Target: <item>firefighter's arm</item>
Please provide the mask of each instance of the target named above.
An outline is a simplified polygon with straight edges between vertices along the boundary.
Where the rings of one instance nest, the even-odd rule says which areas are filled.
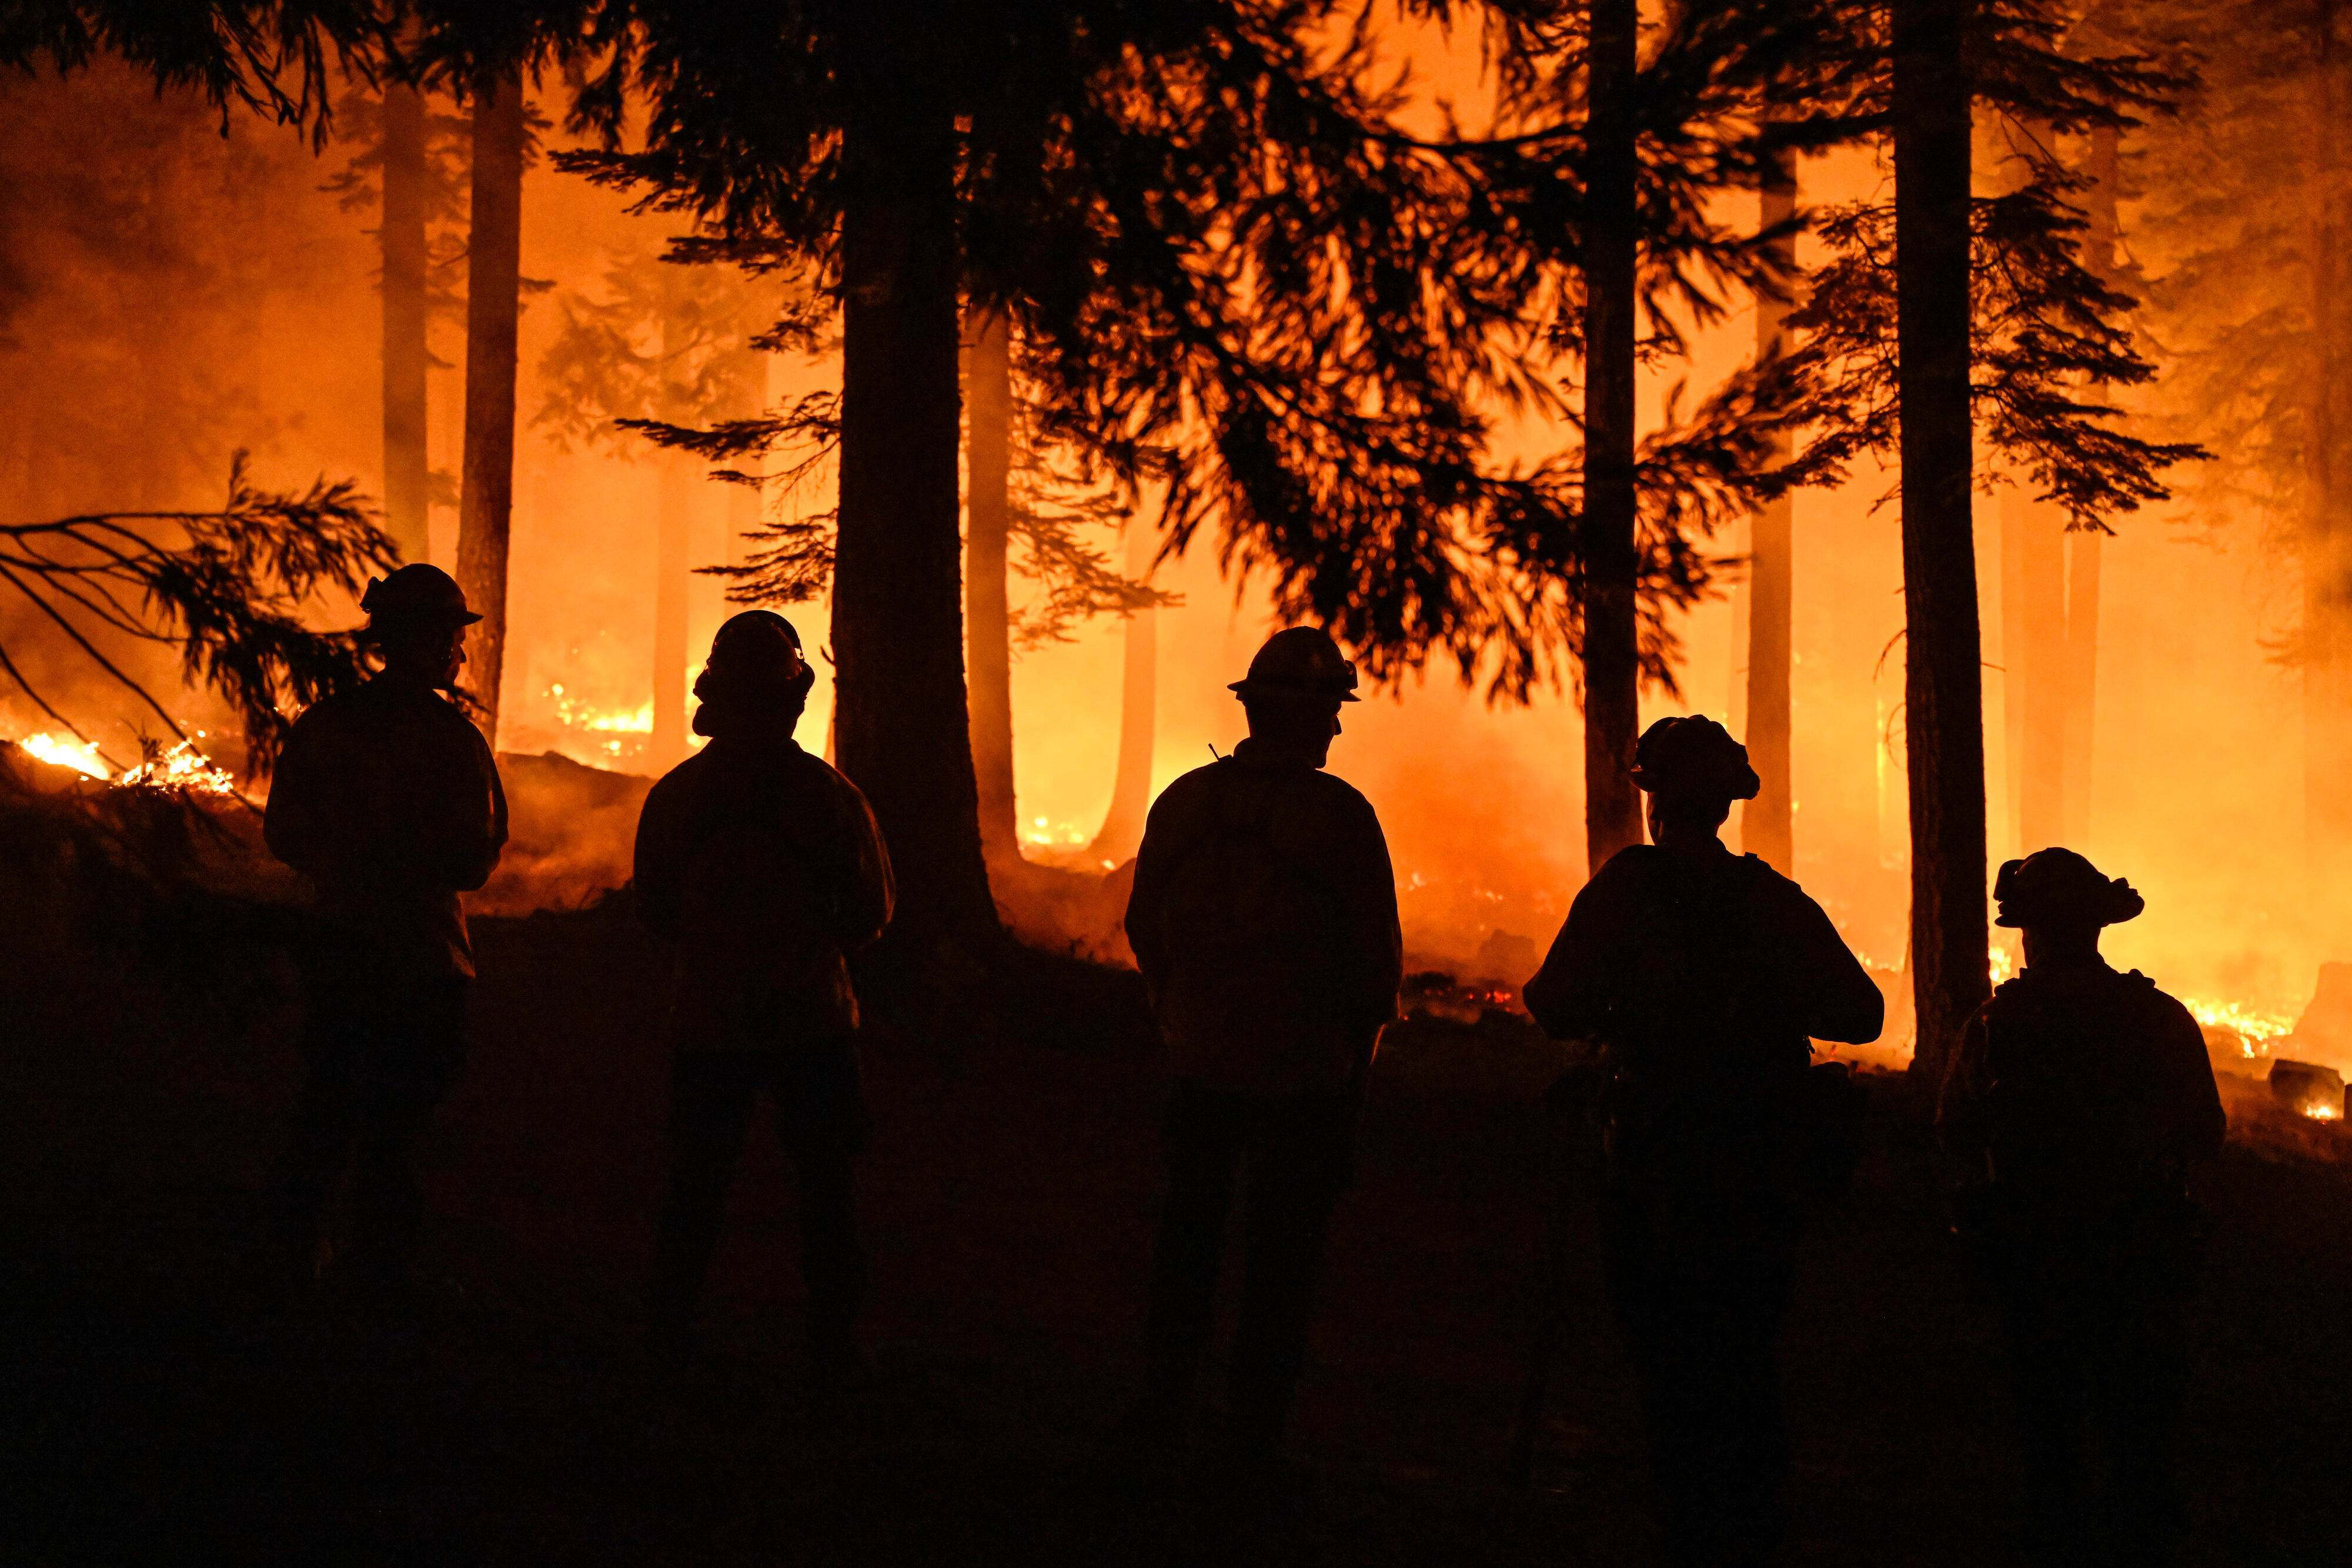
[[[841,922],[837,935],[844,952],[856,952],[877,940],[894,915],[896,896],[895,875],[886,842],[868,801],[854,786],[845,785],[841,814],[849,850],[848,878],[840,904]]]
[[[1885,997],[1864,966],[1855,956],[1820,904],[1807,897],[1801,911],[1807,988],[1802,1002],[1806,1032],[1812,1039],[1859,1044],[1875,1040],[1885,1029]]]
[[[481,888],[496,867],[508,838],[508,810],[501,781],[487,741],[469,721],[456,719],[464,731],[438,743],[441,759],[436,776],[430,776],[424,810],[428,825],[425,863],[439,884],[463,892]]]
[[[307,875],[318,876],[326,859],[323,830],[319,819],[320,797],[315,727],[296,722],[276,768],[264,815],[264,838],[268,848],[278,860]]]
[[[1162,917],[1170,850],[1170,796],[1164,792],[1150,810],[1144,836],[1138,852],[1129,901],[1124,917],[1124,928],[1149,991],[1156,998],[1160,988],[1166,947]]]
[[[1615,881],[1607,866],[1579,893],[1539,970],[1522,988],[1522,1003],[1550,1037],[1557,1040],[1601,1038],[1613,996],[1612,979],[1623,978],[1610,956],[1612,937],[1623,925],[1608,914],[1609,893]]]
[[[1367,800],[1361,804],[1360,843],[1347,859],[1358,885],[1349,889],[1349,906],[1360,923],[1355,948],[1366,956],[1362,1023],[1375,1030],[1396,1019],[1403,974],[1403,949],[1393,863],[1375,811]]]
[[[2201,1030],[2185,1007],[2167,997],[2169,1014],[2163,1048],[2163,1065],[2180,1143],[2179,1153],[2186,1159],[2206,1159],[2219,1154],[2227,1137],[2227,1118]]]

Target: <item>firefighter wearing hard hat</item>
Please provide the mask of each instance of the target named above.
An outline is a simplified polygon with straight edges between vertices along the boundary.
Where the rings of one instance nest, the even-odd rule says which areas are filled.
[[[635,841],[635,884],[641,918],[669,946],[672,1083],[667,1183],[659,1222],[649,1303],[654,1348],[674,1357],[691,1347],[698,1298],[720,1234],[725,1199],[760,1098],[772,1102],[776,1131],[800,1183],[798,1214],[813,1372],[834,1384],[860,1366],[856,1328],[865,1270],[854,1214],[854,1163],[867,1137],[856,1038],[860,1017],[847,958],[879,936],[891,917],[895,890],[888,855],[867,800],[851,782],[793,738],[815,678],[792,623],[770,611],[740,613],[719,627],[696,688],[695,730],[709,743],[656,783],[642,810]]]
[[[1402,978],[1402,944],[1392,870],[1378,817],[1360,792],[1323,769],[1343,704],[1355,701],[1356,670],[1322,630],[1297,626],[1275,634],[1232,688],[1243,702],[1250,733],[1230,755],[1174,780],[1151,808],[1125,922],[1168,1051],[1173,1077],[1163,1125],[1169,1186],[1155,1248],[1147,1331],[1148,1388],[1136,1419],[1137,1436],[1171,1449],[1184,1439],[1198,1369],[1210,1340],[1226,1220],[1238,1202],[1247,1235],[1241,1315],[1231,1354],[1227,1456],[1240,1477],[1280,1474],[1281,1447],[1307,1344],[1313,1295],[1334,1210],[1349,1179],[1362,1082],[1381,1028],[1393,1019]]]
[[[362,685],[318,702],[295,722],[276,771],[264,824],[268,848],[315,887],[317,919],[300,956],[307,1014],[301,1040],[308,1068],[279,1178],[277,1255],[299,1281],[308,1281],[319,1253],[324,1206],[348,1166],[352,1176],[350,1248],[335,1260],[335,1276],[364,1295],[378,1296],[404,1285],[423,1212],[414,1164],[415,1145],[462,1065],[467,987],[476,969],[459,894],[479,888],[494,870],[508,835],[507,804],[490,748],[478,728],[444,695],[457,686],[467,626],[479,620],[447,574],[418,562],[371,583],[362,601],[382,671]]]
[[[1636,1369],[1675,1562],[1717,1563],[1766,1562],[1780,1533],[1779,1494],[1786,1458],[1778,1406],[1775,1342],[1790,1285],[1799,1199],[1819,1152],[1822,1100],[1849,1089],[1843,1074],[1810,1071],[1811,1040],[1871,1041],[1883,1027],[1884,998],[1817,903],[1757,857],[1733,854],[1717,836],[1734,801],[1754,798],[1759,785],[1743,747],[1711,718],[1662,718],[1640,737],[1633,777],[1647,797],[1650,842],[1622,849],[1581,889],[1539,973],[1523,988],[1526,1006],[1552,1036],[1601,1046],[1609,1160],[1603,1207],[1605,1261],[1613,1305]]]
[[[2182,1309],[2196,1276],[2197,1228],[2187,1186],[2191,1165],[2220,1152],[2227,1124],[2200,1030],[2188,1009],[2139,973],[2116,971],[2099,952],[2101,930],[2141,914],[2142,896],[2071,850],[2052,847],[2002,866],[1995,883],[1999,925],[2021,930],[2025,967],[1980,1009],[1948,1067],[1937,1119],[1956,1174],[1955,1219],[2001,1301],[2021,1423],[2030,1552],[2036,1562],[2170,1562],[2185,1521],[2171,1448],[2187,1378]],[[2105,1428],[2110,1458],[2106,1499],[2092,1496],[2085,1449],[2092,1426]]]

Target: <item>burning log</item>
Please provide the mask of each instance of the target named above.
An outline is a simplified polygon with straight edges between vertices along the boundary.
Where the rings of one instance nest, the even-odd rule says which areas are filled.
[[[2346,1110],[2346,1085],[2337,1070],[2315,1063],[2285,1060],[2274,1061],[2267,1081],[2273,1096],[2281,1104],[2312,1120],[2329,1121],[2341,1120]]]

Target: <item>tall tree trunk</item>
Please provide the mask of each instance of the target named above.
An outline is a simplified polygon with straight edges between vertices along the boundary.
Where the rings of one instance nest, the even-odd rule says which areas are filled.
[[[1119,862],[1133,857],[1140,843],[1150,802],[1156,730],[1157,643],[1155,608],[1148,606],[1133,611],[1125,622],[1119,746],[1109,809],[1088,852],[1098,861]],[[1137,580],[1146,580],[1152,568],[1158,544],[1154,534],[1138,519],[1128,522],[1127,572]]]
[[[524,131],[522,86],[518,69],[486,77],[477,89],[473,113],[465,413],[457,579],[480,620],[468,642],[467,685],[482,706],[484,731],[496,744],[507,630],[506,607],[512,498],[520,276],[520,224]]]
[[[2017,644],[2004,648],[2004,707],[2014,702],[2021,718],[2015,732],[2020,749],[2012,763],[2019,772],[2017,831],[2022,853],[2066,842],[2067,618],[2064,526],[2059,516],[2014,485],[2002,491],[2003,547],[2016,551]]]
[[[1970,368],[1970,86],[1962,58],[1967,0],[1894,0],[1894,125],[1897,246],[1898,375],[1906,638],[1906,712],[1911,839],[1912,963],[1917,1035],[1915,1068],[1937,1082],[1962,1029],[1989,992],[1984,780],[1979,632],[1972,523]]]
[[[2303,562],[2306,859],[2316,886],[2339,886],[2352,857],[2352,549],[2343,516],[2343,465],[2338,447],[2347,425],[2343,390],[2346,314],[2337,252],[2343,237],[2341,170],[2333,136],[2313,137],[2315,198],[2306,204],[2312,227],[2311,311],[2315,360],[2306,462],[2308,508]],[[2317,17],[2315,124],[2333,127],[2341,110],[2334,4],[2324,4]]]
[[[2067,534],[2067,571],[2064,802],[2065,832],[2068,843],[2084,850],[2093,841],[2094,765],[2104,534],[2095,529],[2077,529]]]
[[[1742,817],[1742,847],[1785,874],[1793,874],[1793,804],[1791,769],[1791,680],[1793,585],[1793,499],[1785,494],[1769,502],[1752,517],[1748,637],[1746,742],[1760,784],[1759,794],[1746,804]],[[1782,153],[1762,190],[1759,206],[1760,227],[1768,232],[1793,215],[1797,191],[1793,160]],[[1780,351],[1787,307],[1778,300],[1760,299],[1758,308],[1757,352],[1762,359]],[[1785,462],[1791,445],[1786,435],[1775,440],[1772,458]],[[1773,244],[1784,262],[1793,253],[1793,236]]]
[[[667,770],[688,756],[687,671],[691,656],[688,622],[691,580],[691,528],[697,474],[692,460],[667,450],[657,455],[658,478],[652,727],[649,738],[650,764],[658,770]]]
[[[2080,849],[2093,842],[2094,777],[2102,564],[2104,533],[2095,529],[2077,529],[2069,534],[2066,710],[2066,830],[2069,840]],[[2116,279],[2119,131],[2111,126],[2092,131],[2088,228],[2085,237],[2090,269],[2101,281],[2112,285]]]
[[[1583,623],[1584,768],[1589,876],[1617,852],[1643,839],[1640,796],[1631,776],[1639,723],[1637,500],[1634,488],[1637,235],[1633,91],[1638,68],[1638,0],[1589,0],[1591,76],[1584,247],[1586,359],[1583,541],[1588,588]]]
[[[649,763],[657,771],[666,771],[688,755],[686,672],[689,658],[689,614],[692,520],[698,465],[688,455],[664,449],[656,453],[657,493],[652,727],[649,737]],[[661,360],[667,382],[661,402],[661,417],[675,423],[688,416],[687,404],[676,387],[680,370],[677,314],[681,308],[684,281],[676,267],[663,274],[665,310]]]
[[[1008,586],[1012,419],[1009,325],[1003,312],[973,311],[967,348],[968,501],[963,579],[972,758],[977,788],[979,828],[983,852],[992,862],[1020,858],[1015,792]]]
[[[900,895],[897,945],[992,940],[1000,933],[981,847],[962,655],[959,518],[959,324],[955,125],[940,63],[919,57],[926,39],[899,32],[890,16],[859,12],[852,16],[852,105],[842,152],[844,346],[838,531],[832,639],[837,664],[836,744],[841,768],[868,795],[895,860]]]
[[[2057,508],[2032,495],[2030,476],[2013,465],[2000,493],[2000,566],[2006,831],[2022,854],[2067,842],[2069,683],[2065,525]],[[2035,172],[2000,127],[1986,123],[1976,128],[1977,179],[1990,193],[2011,194],[2028,185]],[[2055,136],[2046,121],[2029,121],[2022,130],[2028,141],[2044,145]]]
[[[2003,731],[2003,826],[2011,850],[2021,841],[2021,833],[2026,694],[2023,652],[2025,645],[2023,567],[2025,513],[2018,505],[2013,487],[2002,493],[2000,604],[2001,627],[2000,639]]]
[[[382,322],[382,408],[386,528],[407,562],[429,559],[427,431],[427,233],[426,110],[423,95],[413,88],[388,81],[383,95]]]

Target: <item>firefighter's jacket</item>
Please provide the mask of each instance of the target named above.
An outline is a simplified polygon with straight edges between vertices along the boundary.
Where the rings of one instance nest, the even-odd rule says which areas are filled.
[[[1228,757],[1179,778],[1160,796],[1150,813],[1125,923],[1177,1076],[1216,1088],[1265,1097],[1340,1088],[1360,1076],[1371,1057],[1381,1028],[1394,1019],[1403,966],[1393,871],[1377,814],[1360,793],[1307,759],[1252,739]]]
[[[1522,989],[1526,1007],[1553,1038],[1599,1042],[1606,1051],[1612,1181],[1685,1187],[1693,1205],[1712,1211],[1763,1202],[1783,1186],[1810,1134],[1807,1082],[1812,1039],[1860,1043],[1875,1039],[1884,1024],[1884,996],[1819,905],[1797,885],[1759,859],[1721,849],[1689,856],[1644,844],[1618,852],[1579,894],[1540,970]]]
[[[635,885],[642,919],[675,946],[671,1009],[674,1044],[682,1051],[788,1049],[843,1040],[857,1028],[858,1009],[846,958],[878,937],[891,917],[896,893],[889,860],[869,803],[849,779],[784,736],[730,736],[715,738],[655,784],[643,808],[635,841]]]
[[[2001,1189],[2007,1207],[2021,1205],[2095,1226],[2107,1223],[2115,1209],[2181,1190],[2188,1163],[2220,1151],[2227,1123],[2200,1028],[2186,1009],[2144,976],[2095,961],[2063,966],[2035,966],[2000,987],[1972,1021],[1948,1066],[1937,1118],[1947,1149],[1969,1180]]]
[[[1682,856],[1648,844],[1621,850],[1580,893],[1539,972],[1522,990],[1529,1012],[1556,1038],[1598,1040],[1616,1049],[1626,1070],[1645,1074],[1717,1079],[1805,1066],[1813,1039],[1861,1043],[1876,1038],[1884,1022],[1884,997],[1820,906],[1795,883],[1753,855]]]
[[[383,674],[358,688],[323,699],[297,719],[276,770],[266,813],[265,836],[272,853],[310,878],[318,891],[321,924],[360,942],[388,974],[474,975],[468,929],[457,894],[481,887],[494,869],[508,838],[508,807],[491,751],[480,732],[454,704],[419,682]]]

